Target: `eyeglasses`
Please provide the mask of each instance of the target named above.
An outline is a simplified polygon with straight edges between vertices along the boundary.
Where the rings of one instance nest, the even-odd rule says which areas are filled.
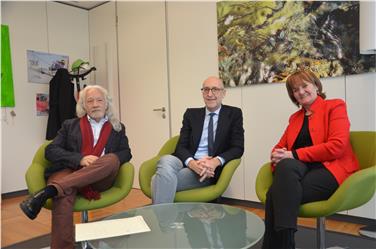
[[[205,94],[209,94],[210,90],[212,93],[212,94],[217,95],[223,90],[223,88],[219,88],[213,87],[214,88],[205,87],[203,88],[201,88],[202,93]]]

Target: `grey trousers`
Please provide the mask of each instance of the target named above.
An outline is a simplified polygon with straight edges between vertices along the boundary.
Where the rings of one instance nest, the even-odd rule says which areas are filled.
[[[202,182],[199,181],[200,176],[190,169],[184,166],[180,159],[172,155],[166,155],[161,157],[157,164],[157,169],[155,174],[152,178],[152,182],[151,186],[152,190],[152,200],[153,204],[168,203],[173,203],[175,196],[175,192],[185,190],[211,185],[213,181],[211,178],[207,179]]]

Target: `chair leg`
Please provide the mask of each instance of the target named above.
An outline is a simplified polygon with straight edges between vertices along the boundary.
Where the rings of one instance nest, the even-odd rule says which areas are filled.
[[[81,222],[83,223],[87,223],[88,221],[88,212],[89,211],[85,210],[81,212]]]
[[[317,238],[317,248],[321,249],[325,249],[325,217],[318,217],[317,220],[317,230],[316,234]]]
[[[88,212],[89,211],[85,210],[81,212],[81,222],[83,223],[87,223],[88,221]],[[81,244],[82,249],[87,249],[89,248],[88,243],[87,241],[82,241]]]

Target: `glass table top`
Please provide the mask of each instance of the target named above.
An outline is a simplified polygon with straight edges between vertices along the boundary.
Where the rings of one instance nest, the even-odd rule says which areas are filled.
[[[130,248],[248,248],[258,242],[262,237],[264,233],[264,222],[256,215],[249,211],[227,205],[207,203],[172,203],[166,204],[152,205],[134,209],[107,217],[103,220],[125,218],[141,215],[151,230],[150,232],[141,233],[103,239],[89,241],[90,246],[95,249]]]

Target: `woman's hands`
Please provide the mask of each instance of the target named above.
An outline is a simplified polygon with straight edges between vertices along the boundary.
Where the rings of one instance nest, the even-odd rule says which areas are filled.
[[[273,150],[271,154],[271,161],[273,164],[277,164],[280,160],[287,158],[294,158],[292,152],[287,150],[286,148],[277,148]]]

